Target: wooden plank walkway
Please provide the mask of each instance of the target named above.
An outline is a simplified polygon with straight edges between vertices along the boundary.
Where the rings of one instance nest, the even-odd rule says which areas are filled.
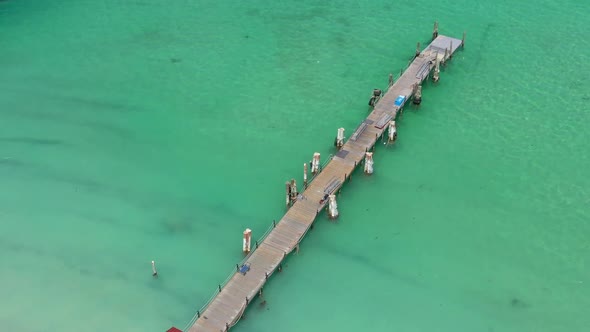
[[[450,49],[450,54],[454,53],[462,44],[462,40],[440,35],[415,58],[405,71],[378,102],[374,109],[360,125],[355,132],[336,155],[312,181],[288,211],[247,259],[251,269],[244,275],[237,271],[207,306],[189,324],[189,332],[223,332],[235,325],[242,316],[248,304],[259,292],[270,276],[275,272],[286,256],[293,251],[305,235],[319,213],[328,202],[320,202],[324,195],[333,193],[340,189],[347,178],[362,161],[366,151],[371,150],[386,129],[388,121],[395,118],[400,109],[393,104],[398,95],[406,95],[406,104],[414,92],[414,86],[423,82],[435,66],[435,59],[444,57],[445,49]]]

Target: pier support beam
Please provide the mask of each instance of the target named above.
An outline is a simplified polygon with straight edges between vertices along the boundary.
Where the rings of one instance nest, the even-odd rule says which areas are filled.
[[[338,217],[339,213],[338,211],[336,199],[336,195],[332,194],[330,195],[329,196],[329,202],[328,211],[329,217],[330,219],[334,219]]]
[[[396,122],[393,120],[389,122],[388,131],[388,142],[386,143],[390,144],[395,142],[397,138]]]
[[[311,170],[312,174],[317,174],[320,170],[320,153],[315,152],[313,156]]]
[[[369,175],[373,174],[373,153],[371,152],[366,152],[365,155],[365,159],[364,170],[365,174]]]
[[[344,138],[345,140],[344,133],[345,129],[343,128],[339,128],[337,132],[337,135],[335,139],[334,145],[339,149],[344,145]]]

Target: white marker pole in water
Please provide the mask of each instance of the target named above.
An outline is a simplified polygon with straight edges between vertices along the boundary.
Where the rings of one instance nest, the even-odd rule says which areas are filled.
[[[394,143],[397,137],[396,124],[394,120],[391,120],[389,124],[388,131],[388,143]]]
[[[251,236],[251,231],[248,227],[243,233],[243,251],[244,253],[248,253],[250,252]]]
[[[151,262],[152,266],[152,270],[153,274],[154,277],[158,275],[158,273],[156,269],[155,263],[156,262],[152,260]]]
[[[320,170],[320,153],[316,153],[318,152],[314,153],[312,162],[311,171],[313,175],[317,174]]]
[[[344,133],[345,129],[343,128],[339,128],[337,132],[336,144],[337,148],[341,148],[344,144]]]
[[[328,207],[329,216],[332,220],[333,219],[337,218],[339,214],[338,211],[337,206],[336,197],[334,194],[330,194],[332,195],[329,195],[329,209]]]
[[[371,152],[366,152],[365,155],[365,163],[364,172],[369,175],[373,174],[373,157],[372,159],[373,153]]]
[[[304,172],[303,174],[304,188],[308,187],[307,186],[308,181],[307,178],[307,163],[304,163],[303,166]]]

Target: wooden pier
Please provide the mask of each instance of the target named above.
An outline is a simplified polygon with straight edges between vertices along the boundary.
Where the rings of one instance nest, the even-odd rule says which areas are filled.
[[[411,99],[424,80],[428,78],[435,66],[437,61],[446,62],[458,48],[462,46],[462,40],[436,34],[431,44],[419,53],[407,68],[378,101],[373,110],[350,137],[337,154],[333,156],[302,193],[281,220],[273,225],[268,233],[241,264],[250,268],[244,274],[240,265],[236,266],[236,271],[224,284],[219,286],[217,293],[195,316],[186,328],[184,332],[225,332],[237,323],[250,303],[261,291],[266,282],[275,271],[282,268],[282,262],[289,253],[296,249],[318,215],[327,204],[326,195],[336,193],[349,178],[357,166],[361,165],[367,151],[371,151],[379,139],[383,136],[387,126]],[[396,107],[395,103],[399,96],[404,96],[402,104]]]

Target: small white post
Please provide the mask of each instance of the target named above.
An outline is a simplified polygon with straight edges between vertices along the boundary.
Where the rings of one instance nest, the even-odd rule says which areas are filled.
[[[337,147],[340,148],[344,145],[344,133],[345,129],[343,128],[339,128],[337,133],[336,144]]]
[[[308,167],[307,163],[304,163],[303,166],[303,174],[304,188],[307,187],[308,180],[307,177]]]
[[[158,275],[158,273],[155,265],[155,261],[152,260],[151,262],[152,266],[152,273],[154,274],[152,274],[154,277]]]
[[[365,159],[364,172],[369,175],[373,174],[373,157],[372,159],[373,153],[371,152],[366,152],[365,155]]]
[[[393,120],[389,122],[388,133],[388,143],[393,143],[396,141],[397,135],[396,124],[394,120]]]
[[[311,170],[312,174],[317,174],[320,170],[320,153],[316,153],[318,152],[314,153],[313,157]]]
[[[248,253],[250,252],[251,238],[251,231],[248,227],[243,233],[243,251],[244,253]]]
[[[334,194],[330,194],[332,195],[329,195],[329,203],[328,210],[329,216],[332,220],[333,219],[337,218],[339,214],[337,206],[336,197]]]

